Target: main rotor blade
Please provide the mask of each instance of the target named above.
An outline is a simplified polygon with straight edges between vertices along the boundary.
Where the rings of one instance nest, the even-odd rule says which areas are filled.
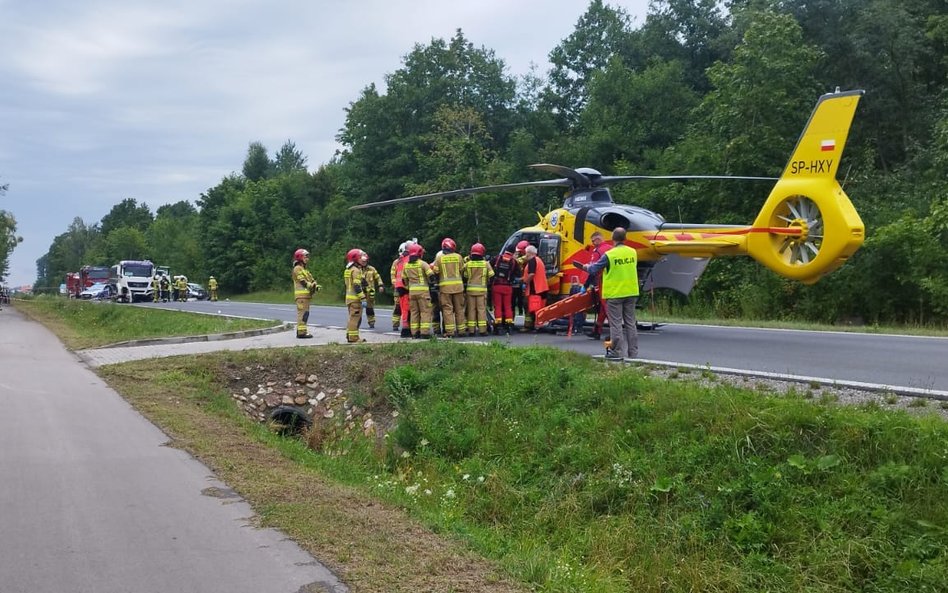
[[[571,180],[576,188],[587,188],[593,185],[592,180],[586,175],[574,169],[560,165],[543,163],[528,165],[532,168],[563,176]]]
[[[354,210],[424,201],[433,198],[446,198],[502,190],[512,190],[533,187],[558,186],[572,187],[570,179],[559,179],[557,180],[550,180],[504,184],[454,190],[400,198],[351,206],[349,210]]]
[[[602,176],[599,181],[602,184],[629,181],[658,180],[678,180],[682,181],[693,180],[734,180],[757,181],[776,181],[780,178],[774,177],[738,176],[716,175],[632,175],[628,176]]]

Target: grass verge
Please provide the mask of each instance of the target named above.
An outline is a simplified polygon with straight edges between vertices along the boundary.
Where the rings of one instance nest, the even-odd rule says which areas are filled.
[[[506,591],[524,587],[543,592],[696,591],[941,591],[948,585],[948,428],[942,419],[882,411],[876,406],[853,408],[801,396],[777,397],[728,386],[707,390],[688,383],[650,379],[633,368],[598,364],[586,357],[549,349],[433,343],[242,352],[105,367],[101,374],[185,448],[206,462],[255,506],[264,524],[277,526],[334,567],[355,591]],[[345,390],[346,412],[317,422],[316,452],[299,439],[279,437],[239,415],[230,395],[245,387],[282,385],[300,374],[312,374]],[[365,437],[355,410],[390,420],[387,438]]]
[[[214,334],[271,327],[281,322],[274,321],[242,319],[130,306],[106,302],[93,302],[57,297],[41,296],[36,298],[16,301],[16,308],[51,328],[69,348],[74,350],[97,347],[128,340],[176,336],[188,336]]]

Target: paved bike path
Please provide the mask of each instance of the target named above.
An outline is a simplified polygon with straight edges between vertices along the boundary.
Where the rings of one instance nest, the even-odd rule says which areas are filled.
[[[10,306],[0,311],[0,507],[0,589],[5,593],[165,593],[172,590],[194,593],[296,593],[300,591],[348,591],[329,570],[277,530],[252,527],[252,509],[203,465],[181,450],[165,446],[169,438],[144,418],[40,324],[29,320]],[[178,343],[179,351],[193,346]]]

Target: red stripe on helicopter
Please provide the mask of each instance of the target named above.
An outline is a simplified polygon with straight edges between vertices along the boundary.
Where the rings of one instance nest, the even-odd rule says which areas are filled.
[[[718,236],[737,235],[742,235],[750,233],[763,233],[787,235],[798,235],[802,234],[802,229],[798,227],[750,227],[729,231],[724,231],[712,233],[702,233],[701,238],[713,238]]]

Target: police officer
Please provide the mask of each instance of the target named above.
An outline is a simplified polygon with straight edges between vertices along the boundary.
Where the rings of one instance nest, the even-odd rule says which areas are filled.
[[[639,292],[639,285],[637,271],[637,253],[635,249],[625,244],[626,230],[621,227],[616,227],[612,236],[614,246],[597,261],[584,267],[585,271],[591,275],[602,272],[602,297],[605,301],[610,328],[611,347],[606,354],[606,358],[614,359],[635,358],[638,354],[637,332],[635,314],[635,306]]]

